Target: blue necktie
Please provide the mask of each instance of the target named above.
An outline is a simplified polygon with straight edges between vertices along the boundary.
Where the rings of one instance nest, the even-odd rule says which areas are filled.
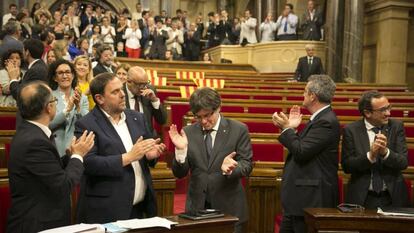
[[[286,18],[284,26],[284,29],[283,29],[286,34],[287,30],[287,16]]]
[[[383,187],[383,182],[380,174],[381,166],[381,159],[378,157],[377,156],[376,163],[374,163],[371,169],[372,175],[372,186],[374,192],[379,193],[382,191]],[[379,126],[371,129],[376,134],[378,134],[380,130]],[[375,137],[374,140],[375,142]]]

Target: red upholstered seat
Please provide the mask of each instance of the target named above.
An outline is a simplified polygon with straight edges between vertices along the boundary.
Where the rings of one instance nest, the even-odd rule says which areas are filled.
[[[257,95],[259,96],[253,96],[254,99],[261,100],[282,100],[282,96],[274,96],[270,95],[262,96]]]
[[[333,109],[337,116],[360,116],[360,115],[359,111],[355,108],[356,109],[343,109],[333,108]]]
[[[412,200],[413,195],[412,184],[411,180],[407,179],[404,179],[408,192],[408,196],[409,200]]]
[[[243,113],[244,111],[244,110],[243,106],[234,106],[222,105],[221,108],[221,112],[225,112],[238,113]]]
[[[15,130],[16,128],[16,116],[14,115],[3,115],[1,116],[0,117],[0,130]]]
[[[248,99],[250,98],[249,95],[244,95],[236,94],[222,93],[220,94],[222,99]]]
[[[171,96],[172,97],[181,97],[181,94],[178,92],[157,92],[157,96],[160,100],[162,104],[166,98]]]
[[[283,145],[282,145],[278,143],[252,143],[253,156],[253,160],[256,161],[267,161],[282,162],[283,160]]]
[[[6,232],[6,228],[8,212],[9,209],[11,204],[11,199],[9,186],[8,181],[0,181],[0,233],[4,233]]]
[[[242,122],[246,124],[248,128],[250,133],[278,133],[280,132],[279,128],[274,125],[270,122]]]
[[[272,114],[277,111],[277,112],[281,112],[282,110],[282,108],[270,107],[248,107],[248,112],[251,113],[267,113]]]
[[[404,127],[405,129],[406,137],[414,137],[414,125],[410,125],[410,126],[405,125]]]

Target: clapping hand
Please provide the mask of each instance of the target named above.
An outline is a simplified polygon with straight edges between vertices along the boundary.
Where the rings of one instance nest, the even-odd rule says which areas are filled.
[[[183,129],[182,128],[180,133],[178,133],[177,127],[174,123],[170,126],[169,135],[173,143],[178,150],[180,150],[184,149],[188,146],[188,142],[187,137]]]
[[[287,128],[292,128],[296,129],[300,124],[302,120],[302,115],[300,111],[300,107],[296,105],[294,105],[291,109],[288,117],[282,112],[279,113],[275,112],[272,117],[272,120],[275,126],[277,126],[281,129],[283,130]]]
[[[232,171],[236,168],[238,164],[236,160],[234,160],[235,155],[236,157],[236,152],[233,152],[228,155],[227,155],[223,161],[221,168],[223,175],[231,175]]]

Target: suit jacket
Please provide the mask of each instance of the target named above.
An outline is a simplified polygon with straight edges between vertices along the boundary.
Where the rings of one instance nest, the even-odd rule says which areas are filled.
[[[79,181],[84,169],[82,162],[78,159],[70,159],[66,168],[64,169],[58,153],[55,147],[43,131],[37,126],[27,121],[23,121],[17,130],[11,144],[11,152],[9,164],[9,175],[11,195],[11,207],[9,211],[8,219],[7,232],[14,233],[23,233],[38,232],[46,229],[68,225],[70,224],[71,214],[70,194],[72,189]]]
[[[220,123],[216,137],[210,161],[207,161],[207,155],[206,148],[199,145],[204,145],[204,137],[202,131],[202,126],[198,123],[185,127],[184,130],[188,139],[188,148],[186,160],[183,164],[179,163],[174,158],[172,170],[175,176],[181,178],[186,176],[190,171],[190,180],[186,203],[186,211],[192,211],[204,209],[207,194],[210,198],[212,208],[220,209],[225,213],[238,217],[241,223],[247,221],[248,217],[248,209],[244,190],[241,181],[242,177],[249,176],[252,169],[252,149],[249,135],[247,127],[239,122],[221,117]],[[235,159],[238,163],[237,168],[228,176],[222,175],[221,166],[225,157],[233,151],[237,152]]]
[[[148,131],[151,132],[153,137],[157,137],[157,133],[154,129],[153,124],[153,120],[154,118],[156,122],[161,125],[165,124],[167,119],[167,114],[165,109],[161,102],[159,109],[155,109],[152,104],[150,99],[146,98],[142,98],[142,102],[144,118],[145,118]],[[134,106],[130,106],[129,99],[133,97],[129,95],[131,94],[127,89],[126,85],[124,83],[124,90],[126,102],[126,108],[134,110]],[[153,90],[155,94],[157,92],[156,91],[155,87],[151,86],[148,87]]]
[[[366,127],[363,119],[346,126],[343,131],[342,148],[342,159],[341,163],[345,173],[351,173],[351,178],[348,184],[346,199],[348,203],[363,205],[365,201],[371,181],[371,167],[374,165],[367,159],[367,154],[370,150],[370,143]],[[407,168],[408,164],[407,157],[407,148],[403,123],[401,121],[390,119],[387,127],[387,143],[390,153],[387,159],[381,161],[380,175],[385,183],[392,200],[392,206],[397,207],[403,207],[408,205],[408,193],[401,171]]]
[[[126,152],[121,139],[113,126],[97,105],[95,108],[85,116],[76,122],[75,127],[75,135],[79,136],[84,130],[93,131],[95,134],[95,145],[85,157],[84,161],[85,167],[85,173],[81,181],[81,186],[78,207],[78,217],[77,221],[85,223],[105,223],[130,218],[132,210],[135,188],[135,174],[132,165],[122,166],[122,154]],[[146,185],[146,191],[143,203],[147,217],[151,217],[156,215],[156,203],[149,166],[153,164],[144,157],[139,162]],[[127,124],[131,136],[132,142],[136,142],[139,137],[150,138],[151,134],[147,130],[146,124],[142,114],[128,109],[124,110]]]
[[[98,62],[98,63],[93,69],[93,73],[94,77],[98,75],[99,74],[107,72],[109,72],[106,68],[102,63]],[[115,68],[113,67],[111,67],[112,71],[112,74],[115,70]]]
[[[308,63],[308,59],[306,55],[303,57],[299,58],[299,60],[295,74],[295,78],[299,81],[306,82],[311,75],[316,74],[324,74],[324,72],[321,60],[319,57],[313,56],[312,63],[313,64],[309,67]]]
[[[257,19],[253,18],[249,18],[246,22],[242,23],[241,23],[240,42],[241,44],[244,38],[247,39],[248,43],[257,43],[256,33]]]
[[[39,59],[30,67],[24,75],[22,79],[19,81],[11,82],[10,85],[10,91],[13,96],[16,100],[18,95],[20,87],[24,84],[34,81],[38,80],[43,81],[47,83],[49,82],[48,77],[48,68],[46,64],[45,64],[43,60]]]
[[[166,42],[169,37],[167,31],[162,29],[160,34],[157,34],[157,29],[155,29],[153,33],[149,35],[149,41],[152,41],[152,44],[150,48],[149,55],[151,59],[162,59],[165,57],[165,53],[167,49],[166,46]]]
[[[24,48],[23,43],[19,40],[9,35],[6,35],[3,39],[2,43],[0,46],[0,57],[4,57],[3,56],[8,50],[12,50],[13,49],[21,51],[23,54],[23,50]],[[22,25],[22,29],[24,28]]]
[[[184,38],[184,52],[187,60],[192,61],[198,61],[200,58],[201,45],[200,42],[201,36],[201,32],[200,30],[196,30],[191,38],[189,37],[188,32],[185,33]]]
[[[75,122],[83,116],[89,112],[89,105],[87,97],[84,95],[81,96],[80,105],[80,113],[77,112],[75,106],[66,116],[65,112],[66,108],[64,97],[59,90],[55,90],[51,93],[57,98],[56,113],[54,119],[50,122],[49,127],[55,136],[56,147],[60,156],[63,157],[66,153],[66,149],[70,146],[73,136],[74,136]],[[73,89],[70,94],[73,95]]]
[[[302,22],[301,26],[303,31],[303,39],[306,40],[320,40],[321,38],[321,27],[323,24],[323,20],[321,12],[317,10],[316,9],[312,21],[310,16],[309,11],[307,11],[303,14],[301,22]]]
[[[336,207],[338,203],[338,178],[337,174],[338,168],[338,147],[340,135],[340,126],[336,116],[330,106],[320,112],[314,119],[307,124],[303,131],[296,135],[295,130],[289,129],[282,133],[278,139],[289,151],[285,164],[282,181],[281,198],[285,215],[304,216],[303,208],[310,208],[325,207],[329,208]]]

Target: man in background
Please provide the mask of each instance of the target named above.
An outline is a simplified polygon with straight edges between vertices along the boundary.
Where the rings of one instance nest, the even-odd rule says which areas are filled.
[[[295,73],[295,80],[302,82],[307,82],[308,78],[312,75],[317,74],[324,74],[322,63],[320,58],[315,56],[315,46],[311,44],[306,44],[305,49],[307,54],[308,55],[303,57],[299,58],[298,64]]]

